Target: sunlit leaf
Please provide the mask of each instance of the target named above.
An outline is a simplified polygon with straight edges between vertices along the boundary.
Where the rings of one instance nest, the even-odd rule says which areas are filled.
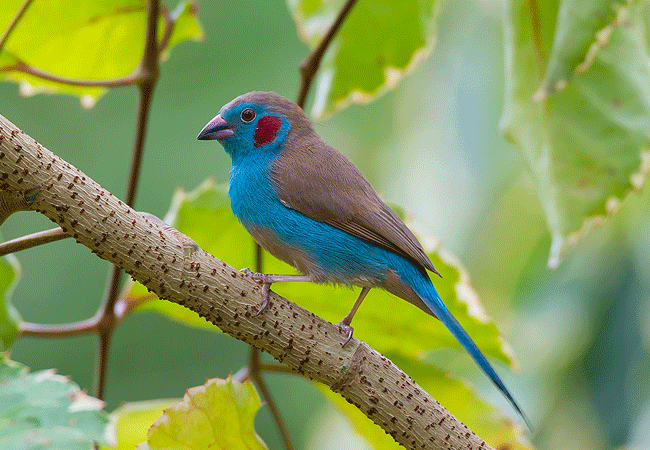
[[[137,444],[141,443],[147,439],[147,433],[152,424],[163,414],[164,410],[174,403],[178,402],[178,399],[158,399],[160,400],[143,401],[124,404],[110,414],[111,419],[115,422],[117,441],[117,447],[110,447],[100,446],[100,450],[133,450]]]
[[[8,255],[0,259],[0,351],[8,350],[13,342],[19,330],[19,324],[21,319],[20,315],[11,302],[11,294],[20,277],[20,266],[16,258],[12,255]]]
[[[314,86],[315,96],[312,112],[316,117],[331,114],[347,106],[350,102],[367,103],[388,90],[394,88],[404,75],[409,73],[419,62],[430,54],[435,39],[434,24],[437,2],[433,0],[359,0],[354,6],[332,42],[322,61]],[[333,22],[344,1],[306,0],[288,0],[288,5],[297,25],[300,37],[313,48],[317,45]]]
[[[182,401],[176,403],[165,410],[163,414],[151,427],[148,433],[147,445],[138,446],[142,449],[193,449],[234,450],[243,449],[250,450],[267,448],[263,441],[254,432],[254,417],[261,404],[258,396],[251,382],[240,383],[229,379],[211,379],[204,385],[188,389]]]
[[[9,359],[5,354],[0,354],[0,448],[13,449],[37,449],[52,448],[76,450],[88,450],[94,441],[106,445],[111,445],[115,442],[114,429],[103,409],[103,402],[86,394],[74,383],[64,376],[56,374],[52,369],[29,373],[26,367]]]
[[[0,77],[21,83],[21,94],[31,95],[41,92],[61,92],[81,96],[83,106],[92,106],[98,97],[105,92],[105,88],[76,86],[47,80],[18,70],[21,65],[28,65],[55,76],[83,80],[102,80],[124,77],[135,71],[142,57],[144,46],[147,0],[96,0],[90,2],[78,0],[74,1],[33,1],[13,30],[0,53]],[[203,34],[193,7],[188,3],[180,3],[171,16],[176,22],[169,39],[168,47],[184,40],[202,38]],[[4,31],[25,0],[5,0],[0,8],[0,30]],[[164,22],[161,16],[159,26],[159,40],[163,38]]]
[[[622,201],[631,190],[639,190],[645,182],[650,165],[650,74],[647,33],[640,6],[633,2],[624,3],[615,15],[623,21],[615,21],[607,40],[589,59],[588,70],[572,76],[564,88],[547,97],[540,95],[537,102],[532,98],[538,89],[544,55],[553,55],[548,65],[554,80],[574,64],[588,57],[575,49],[588,52],[590,48],[584,38],[610,18],[609,5],[601,5],[601,18],[576,24],[577,16],[569,16],[556,23],[559,5],[557,1],[541,2],[511,0],[508,4],[505,26],[506,66],[506,92],[502,126],[507,137],[521,148],[527,159],[552,238],[549,260],[549,267],[556,267],[564,254],[580,240],[592,225],[602,223],[606,217],[616,211]],[[581,44],[563,51],[550,51],[562,45],[553,41],[573,32],[582,39]],[[531,5],[536,5],[536,14],[531,15]]]

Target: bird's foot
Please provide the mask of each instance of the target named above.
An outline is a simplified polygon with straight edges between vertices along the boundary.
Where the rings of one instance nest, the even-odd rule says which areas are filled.
[[[262,284],[262,303],[260,307],[253,317],[259,316],[266,308],[268,304],[268,299],[270,291],[270,287],[273,282],[270,276],[265,274],[252,272],[249,268],[245,268],[241,270],[241,272],[251,277]]]
[[[353,327],[347,323],[345,319],[343,319],[337,326],[345,333],[347,334],[347,337],[345,341],[341,347],[345,347],[351,339],[353,334]]]

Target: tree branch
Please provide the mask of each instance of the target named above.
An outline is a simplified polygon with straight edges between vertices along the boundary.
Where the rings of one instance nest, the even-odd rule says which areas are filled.
[[[303,109],[305,100],[313,78],[319,68],[320,62],[328,46],[356,2],[356,0],[346,0],[338,15],[316,48],[300,63],[299,67],[301,74],[301,83],[296,103]]]
[[[161,298],[186,306],[234,337],[267,352],[294,371],[326,385],[356,406],[406,448],[490,449],[484,442],[440,405],[394,364],[366,344],[354,338],[344,347],[345,336],[337,327],[272,292],[264,314],[255,315],[261,301],[261,288],[251,277],[238,271],[199,248],[190,253],[177,234],[136,212],[81,171],[52,153],[0,115],[0,190],[18,193],[34,187],[40,188],[31,207],[60,225],[63,230],[98,256],[121,268]]]

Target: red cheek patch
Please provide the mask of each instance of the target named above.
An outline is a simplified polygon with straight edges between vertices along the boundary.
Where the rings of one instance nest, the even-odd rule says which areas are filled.
[[[282,120],[277,116],[271,115],[267,115],[259,118],[254,134],[254,145],[256,148],[274,141],[277,133],[282,126]]]

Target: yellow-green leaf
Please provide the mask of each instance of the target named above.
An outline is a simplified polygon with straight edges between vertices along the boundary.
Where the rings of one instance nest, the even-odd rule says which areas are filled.
[[[14,255],[11,254],[4,257],[0,258],[0,352],[9,349],[19,331],[19,323],[22,321],[20,315],[11,302],[11,295],[20,278],[20,265]]]
[[[266,449],[267,447],[254,431],[254,417],[261,404],[258,396],[251,382],[240,383],[229,379],[210,379],[206,384],[188,389],[183,400],[167,408],[150,429],[148,433],[147,445],[139,448],[160,449],[186,449],[243,450]]]
[[[115,425],[117,440],[117,446],[113,447],[99,446],[100,450],[133,450],[136,446],[147,439],[147,433],[152,424],[163,414],[164,410],[174,403],[178,402],[178,399],[158,399],[156,400],[127,403],[118,408],[110,414],[112,421]]]
[[[71,0],[32,1],[0,51],[0,78],[21,83],[21,93],[31,95],[41,92],[60,92],[81,96],[83,106],[92,106],[99,96],[105,92],[105,88],[77,86],[49,80],[22,71],[19,67],[26,65],[55,76],[81,80],[104,80],[124,77],[134,72],[143,56],[146,19],[146,0],[97,0],[91,1]],[[183,40],[202,38],[203,34],[194,9],[189,3],[181,3],[170,16],[175,22],[167,48]],[[4,31],[25,0],[4,0],[0,9],[0,30]],[[164,21],[160,17],[158,39],[163,39]]]

